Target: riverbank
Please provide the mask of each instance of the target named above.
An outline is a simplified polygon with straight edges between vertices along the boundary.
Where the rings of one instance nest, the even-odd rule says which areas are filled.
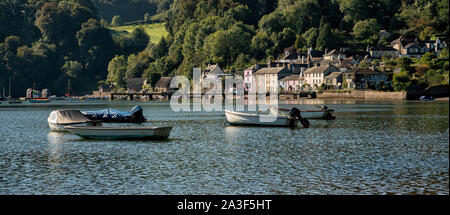
[[[325,99],[331,99],[329,98],[338,99],[353,99],[374,100],[406,100],[407,98],[407,93],[405,92],[391,92],[371,91],[347,91],[349,92],[332,93],[324,92],[326,93],[317,94],[317,98]]]

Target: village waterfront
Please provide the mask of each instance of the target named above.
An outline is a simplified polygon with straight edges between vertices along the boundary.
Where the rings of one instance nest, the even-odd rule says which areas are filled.
[[[280,107],[314,108],[318,105],[325,105],[336,110],[336,120],[332,123],[313,123],[310,129],[298,129],[263,127],[239,127],[224,125],[225,117],[223,112],[173,112],[168,101],[139,102],[135,101],[83,102],[54,102],[44,105],[0,108],[0,118],[2,122],[0,129],[0,194],[301,194],[449,194],[449,100],[428,102],[414,101],[381,101],[325,99],[302,99],[294,101],[279,100]],[[130,110],[135,105],[142,106],[149,125],[160,126],[174,126],[169,139],[164,141],[133,141],[87,140],[69,133],[51,133],[46,120],[51,110],[60,109],[99,110],[108,107],[121,110]]]

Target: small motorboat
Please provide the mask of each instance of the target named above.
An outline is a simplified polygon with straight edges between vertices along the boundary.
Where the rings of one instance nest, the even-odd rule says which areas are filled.
[[[300,109],[301,115],[302,117],[307,119],[310,120],[333,120],[337,117],[333,116],[334,110],[332,109],[330,109],[326,106],[316,106],[320,108],[321,109],[307,109],[309,110],[304,109]],[[278,108],[279,113],[277,114],[281,115],[285,115],[288,112],[292,110],[290,109],[282,108]],[[272,111],[277,111],[273,108],[269,109]]]
[[[156,139],[166,139],[169,137],[172,127],[107,127],[85,126],[67,126],[64,128],[74,134],[84,138],[97,139],[147,139],[151,140]]]
[[[57,110],[51,112],[47,120],[51,131],[61,132],[66,131],[65,126],[76,125],[83,125],[87,126],[90,125],[100,125],[100,123],[89,119],[85,116],[78,110]]]
[[[130,112],[121,111],[113,109],[108,108],[103,110],[95,111],[90,111],[82,112],[82,114],[91,120],[102,121],[102,122],[113,123],[143,123],[147,120],[146,119],[143,115],[143,111],[142,107],[138,106],[134,106],[131,110]]]
[[[33,99],[29,99],[29,102],[32,103],[50,103],[51,101],[51,99],[49,98],[37,98]]]
[[[292,108],[287,115],[278,115],[277,112],[269,110],[268,112],[263,112],[259,111],[258,113],[244,112],[240,112],[225,110],[226,119],[229,124],[234,125],[239,125],[262,126],[266,126],[289,127],[297,127],[299,120],[306,129],[310,126],[309,122],[306,118],[302,117],[300,110],[296,108]]]
[[[434,97],[430,96],[422,96],[418,99],[421,101],[433,101],[434,99]]]

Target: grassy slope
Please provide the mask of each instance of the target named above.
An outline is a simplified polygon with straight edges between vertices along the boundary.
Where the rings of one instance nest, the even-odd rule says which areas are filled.
[[[138,27],[142,27],[146,30],[145,31],[150,37],[151,42],[156,44],[160,41],[163,36],[167,36],[168,34],[164,26],[164,23],[154,23],[156,24],[152,24],[134,25],[126,26],[108,27],[112,32],[113,35],[120,36],[129,36],[132,31],[136,28]]]

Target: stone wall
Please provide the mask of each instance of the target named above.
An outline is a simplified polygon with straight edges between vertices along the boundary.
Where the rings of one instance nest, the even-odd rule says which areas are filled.
[[[407,92],[391,92],[369,91],[359,91],[355,90],[355,91],[343,93],[327,93],[317,94],[317,98],[328,98],[349,99],[357,99],[376,100],[406,100],[407,96]]]

